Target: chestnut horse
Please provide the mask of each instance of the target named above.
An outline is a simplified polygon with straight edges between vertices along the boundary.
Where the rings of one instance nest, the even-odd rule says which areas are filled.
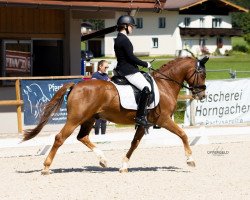
[[[63,97],[67,90],[70,89],[67,102],[67,119],[66,123],[60,132],[55,137],[54,143],[44,163],[44,168],[41,174],[50,174],[49,169],[58,149],[80,124],[80,130],[76,138],[95,153],[99,159],[101,167],[107,167],[107,161],[103,152],[94,144],[89,140],[89,134],[94,124],[95,118],[101,118],[119,124],[135,124],[135,110],[128,110],[121,107],[118,92],[115,86],[110,82],[99,80],[88,80],[76,84],[72,83],[66,83],[53,97],[44,108],[44,112],[39,123],[34,129],[25,130],[23,141],[29,140],[37,135],[42,129],[54,113],[56,113],[60,107],[63,100]],[[191,57],[177,58],[171,61],[152,73],[160,92],[160,102],[155,108],[150,110],[148,114],[148,121],[152,123],[168,130],[180,137],[183,143],[188,166],[196,166],[192,156],[192,152],[189,144],[187,135],[171,118],[176,108],[178,95],[181,88],[186,87],[192,91],[193,97],[202,100],[205,96],[205,83],[206,73],[205,66],[208,56],[200,60]],[[122,166],[119,171],[124,172],[128,172],[128,162],[133,152],[139,144],[145,132],[144,128],[139,126],[136,131],[129,150],[122,161]],[[189,84],[189,88],[183,84],[184,80]]]

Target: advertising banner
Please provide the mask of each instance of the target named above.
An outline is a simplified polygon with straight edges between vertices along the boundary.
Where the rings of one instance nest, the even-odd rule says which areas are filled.
[[[44,105],[50,101],[50,100],[58,90],[62,87],[64,83],[71,82],[77,83],[83,80],[81,79],[69,79],[65,80],[22,80],[21,82],[21,86],[22,98],[24,102],[24,125],[34,125],[38,124],[40,118],[43,112]],[[65,123],[67,116],[66,106],[67,100],[67,96],[68,92],[67,92],[64,97],[64,101],[60,109],[52,118],[48,123],[53,124],[60,124]]]
[[[206,84],[207,87],[206,92],[206,99],[199,101],[195,101],[195,124],[211,125],[215,125],[234,124],[241,123],[250,122],[250,79],[234,79],[230,80],[221,80],[207,81]],[[188,125],[190,121],[190,106],[187,106],[187,110],[186,108],[184,123]]]
[[[17,76],[30,76],[31,74],[31,54],[30,52],[14,51],[7,50],[5,51],[6,55],[6,63],[5,70],[6,76],[10,77]]]

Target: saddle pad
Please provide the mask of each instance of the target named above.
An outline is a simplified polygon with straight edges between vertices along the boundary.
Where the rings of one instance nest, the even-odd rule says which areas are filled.
[[[135,98],[134,92],[131,86],[129,85],[118,85],[111,81],[114,84],[118,91],[120,99],[121,105],[123,108],[128,109],[137,110],[137,104]],[[158,105],[159,101],[159,92],[158,87],[153,78],[152,77],[153,81],[155,95],[155,99],[148,107],[148,109],[152,109]]]

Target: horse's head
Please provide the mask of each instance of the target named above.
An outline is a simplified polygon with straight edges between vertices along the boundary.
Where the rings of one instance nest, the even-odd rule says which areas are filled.
[[[195,67],[190,70],[189,71],[186,77],[186,81],[189,85],[190,89],[192,93],[193,98],[201,100],[205,98],[205,93],[206,87],[205,83],[206,73],[205,63],[208,61],[209,57],[205,56],[205,57],[201,59],[202,60],[197,59]]]

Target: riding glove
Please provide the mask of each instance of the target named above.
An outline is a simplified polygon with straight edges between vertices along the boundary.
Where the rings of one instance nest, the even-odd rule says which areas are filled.
[[[147,62],[147,68],[151,68],[151,63],[149,62]]]

